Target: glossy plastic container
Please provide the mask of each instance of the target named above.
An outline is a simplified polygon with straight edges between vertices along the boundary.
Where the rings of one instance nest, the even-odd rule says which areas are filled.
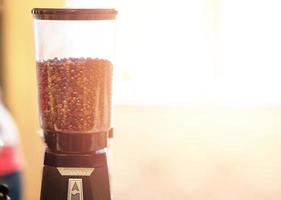
[[[40,110],[40,120],[41,126],[44,130],[49,132],[78,134],[108,131],[111,127],[111,103],[112,81],[114,44],[115,20],[117,12],[113,9],[41,9],[37,8],[32,11],[34,18],[35,37],[38,90]]]

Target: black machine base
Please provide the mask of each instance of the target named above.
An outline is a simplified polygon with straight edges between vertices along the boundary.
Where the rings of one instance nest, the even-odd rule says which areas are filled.
[[[42,185],[41,192],[41,200],[111,200],[109,179],[108,168],[107,164],[106,153],[98,154],[86,154],[81,155],[77,154],[62,154],[52,153],[47,151],[45,154],[45,159],[43,171]]]

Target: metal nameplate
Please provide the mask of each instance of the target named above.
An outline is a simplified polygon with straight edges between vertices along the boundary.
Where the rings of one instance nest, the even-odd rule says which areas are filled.
[[[94,170],[94,168],[71,168],[59,167],[57,168],[59,172],[62,176],[90,176]]]

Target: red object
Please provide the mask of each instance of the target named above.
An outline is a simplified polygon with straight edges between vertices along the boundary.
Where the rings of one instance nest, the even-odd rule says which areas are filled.
[[[0,176],[6,175],[17,171],[21,170],[22,164],[20,153],[20,152],[16,147],[12,146],[8,146],[0,149]]]

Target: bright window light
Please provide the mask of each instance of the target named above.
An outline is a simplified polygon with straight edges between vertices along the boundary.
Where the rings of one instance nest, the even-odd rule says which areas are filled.
[[[194,105],[201,104],[241,106],[266,106],[281,105],[281,28],[280,24],[281,14],[280,9],[281,5],[280,1],[274,0],[263,1],[245,0],[212,0],[188,0],[184,1],[178,0],[173,1],[145,0],[139,1],[132,0],[119,2],[118,7],[119,12],[117,38],[117,54],[115,79],[114,100],[116,104],[167,105]]]

